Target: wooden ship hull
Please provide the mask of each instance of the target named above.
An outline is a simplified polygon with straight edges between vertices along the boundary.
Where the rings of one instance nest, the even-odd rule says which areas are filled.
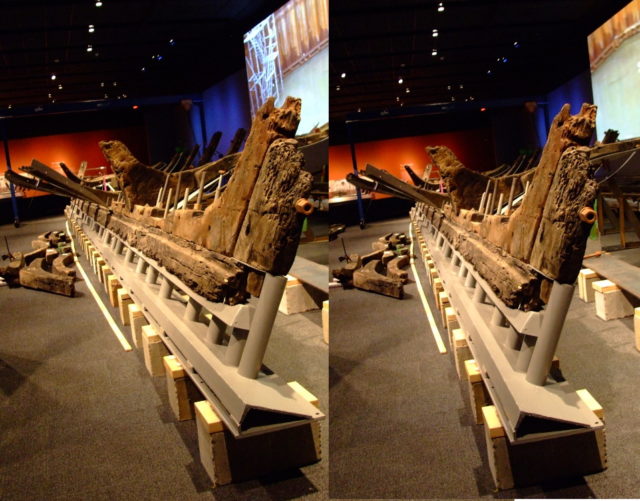
[[[141,163],[119,141],[104,141],[99,144],[114,172],[120,192],[99,191],[55,172],[36,161],[27,169],[42,189],[74,197],[65,212],[74,235],[88,238],[134,301],[142,307],[147,317],[234,436],[246,436],[309,424],[325,417],[319,409],[300,396],[281,378],[261,366],[286,280],[285,276],[295,257],[304,216],[312,211],[305,199],[311,188],[311,175],[303,170],[304,160],[294,136],[300,117],[301,100],[289,97],[280,109],[270,99],[257,113],[243,151],[191,168],[194,156],[151,167]],[[33,180],[14,174],[16,184],[34,184]],[[178,162],[183,166],[171,171]]]
[[[511,455],[535,446],[567,448],[568,456],[548,461],[557,471],[544,468],[549,477],[567,474],[566,458],[570,457],[572,474],[584,474],[604,469],[605,461],[598,445],[602,440],[603,423],[563,378],[553,379],[551,372],[552,362],[580,269],[590,229],[596,218],[592,205],[596,197],[597,185],[588,145],[595,126],[596,107],[585,104],[577,115],[571,116],[567,104],[555,118],[537,166],[512,174],[491,173],[486,175],[466,169],[446,147],[426,147],[433,162],[439,169],[445,191],[441,192],[406,183],[370,165],[365,169],[368,187],[388,193],[398,193],[417,202],[411,212],[412,226],[425,247],[426,258],[433,262],[489,395],[507,435]]]

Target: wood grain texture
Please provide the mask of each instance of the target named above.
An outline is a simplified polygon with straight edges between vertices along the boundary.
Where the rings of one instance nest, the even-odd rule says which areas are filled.
[[[304,216],[295,211],[295,203],[300,198],[307,198],[311,189],[312,175],[302,170],[305,158],[297,148],[297,142],[293,139],[280,139],[273,142],[268,151],[252,194],[251,200],[233,254],[235,258],[255,268],[275,274],[286,274],[293,263],[300,236],[301,227]]]
[[[292,138],[295,134],[300,118],[301,103],[299,99],[288,97],[281,109],[275,107],[273,98],[269,99],[258,111],[253,121],[251,130],[237,164],[222,196],[205,211],[203,224],[206,228],[205,241],[199,243],[208,248],[229,256],[233,254],[238,236],[248,209],[251,197],[269,146],[278,138]]]
[[[538,229],[529,264],[544,274],[562,283],[574,283],[582,266],[582,261],[591,225],[580,220],[579,211],[584,207],[592,207],[597,191],[597,184],[593,177],[595,166],[589,162],[589,147],[572,147],[565,151],[561,158],[547,197],[540,225]]]

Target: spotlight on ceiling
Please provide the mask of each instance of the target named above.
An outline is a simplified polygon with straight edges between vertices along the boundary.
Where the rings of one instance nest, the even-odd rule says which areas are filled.
[[[93,48],[91,44],[87,45],[86,51],[88,52],[92,52],[93,50]]]
[[[95,30],[95,28],[93,24],[89,24],[91,25],[88,25],[88,31],[89,33],[93,33]]]
[[[519,48],[520,46],[519,42],[517,41],[516,40],[513,44],[513,45],[515,48]]]
[[[438,29],[436,29],[434,28],[432,32],[432,36],[434,37],[438,37],[439,36]]]
[[[342,79],[346,78],[346,73],[344,72],[342,73],[340,74],[342,75],[340,75]]]
[[[136,110],[140,107],[138,105],[134,105],[133,104],[132,109]]]
[[[396,100],[398,103],[400,100],[400,99],[397,95]]]
[[[481,113],[482,112],[484,112],[488,109],[484,107],[480,108]]]
[[[437,10],[439,11],[437,12],[443,12],[445,9],[443,2],[439,2]]]
[[[341,86],[339,85],[336,86],[336,91],[340,91],[341,90]]]
[[[56,78],[57,78],[55,73],[52,73],[50,78],[52,79],[50,80],[56,80]]]
[[[411,93],[410,88],[407,87],[405,91],[406,93],[410,93],[410,91]]]
[[[173,47],[173,45],[174,47],[176,43],[174,39],[170,39],[169,41],[169,45]]]
[[[436,48],[435,48],[431,50],[433,51],[432,52],[431,55],[433,56],[437,56],[438,52]]]
[[[58,87],[59,90],[62,90],[63,89],[63,85],[61,84],[59,84]]]
[[[403,84],[404,81],[402,77],[401,76],[398,80],[398,84]]]
[[[95,2],[95,6],[97,7],[101,7],[103,4],[104,3],[100,0],[98,0]]]

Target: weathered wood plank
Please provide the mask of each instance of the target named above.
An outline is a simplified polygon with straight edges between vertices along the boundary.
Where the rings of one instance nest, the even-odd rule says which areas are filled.
[[[206,209],[203,219],[203,240],[197,242],[205,247],[229,256],[233,254],[238,236],[249,206],[250,200],[268,148],[277,139],[294,137],[300,118],[301,100],[289,97],[281,108],[275,108],[273,98],[269,99],[258,111],[253,121],[251,131],[236,166],[224,192],[218,200]]]
[[[584,208],[591,209],[597,190],[597,182],[593,179],[594,167],[589,161],[589,148],[580,147],[567,149],[561,158],[550,188],[530,259],[531,266],[548,276],[562,283],[574,283],[582,266],[582,261],[591,224],[581,220],[580,213]]]
[[[295,211],[295,204],[298,199],[307,197],[311,189],[312,177],[308,172],[303,171],[304,157],[297,147],[297,142],[293,139],[281,139],[273,142],[268,151],[252,194],[251,200],[233,254],[236,259],[260,270],[276,274],[287,274],[294,260],[300,236],[301,227],[304,215]]]
[[[404,293],[402,281],[384,275],[384,266],[380,260],[372,260],[363,267],[357,270],[353,274],[353,285],[357,288],[364,290],[375,292],[400,299],[402,299]]]

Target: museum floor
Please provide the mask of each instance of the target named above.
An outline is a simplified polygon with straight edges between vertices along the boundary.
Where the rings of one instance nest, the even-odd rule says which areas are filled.
[[[330,452],[330,494],[332,498],[536,498],[637,498],[640,463],[640,353],[635,350],[632,318],[604,322],[596,317],[593,304],[584,303],[575,297],[571,306],[557,353],[563,374],[575,388],[587,388],[605,410],[608,469],[601,473],[538,486],[496,492],[489,469],[482,426],[474,424],[465,384],[458,380],[451,354],[439,354],[413,279],[405,289],[407,298],[400,300],[358,290],[331,289],[330,415],[331,419]],[[408,218],[369,224],[364,231],[353,225],[342,234],[348,253],[370,253],[370,242],[387,232],[409,232]],[[330,268],[338,267],[343,250],[339,239],[330,244]],[[423,286],[428,287],[423,264],[417,259],[416,264]],[[431,310],[437,312],[430,295]]]
[[[78,297],[72,298],[21,288],[0,287],[0,500],[144,499],[180,500],[203,499],[327,499],[327,460],[284,474],[212,489],[208,476],[199,461],[195,421],[176,422],[168,402],[165,378],[150,378],[140,351],[124,352],[82,280],[76,282]],[[296,380],[319,398],[322,410],[327,413],[327,347],[322,341],[320,311],[288,316],[278,315],[264,363],[287,380]],[[24,223],[19,229],[0,225],[0,239],[7,235],[13,251],[30,249],[30,241],[43,231],[63,229],[63,217]],[[323,451],[327,450],[327,421],[322,423]],[[102,287],[96,287],[113,314]],[[125,335],[130,336],[129,328],[122,328]],[[84,269],[90,268],[82,258]]]

